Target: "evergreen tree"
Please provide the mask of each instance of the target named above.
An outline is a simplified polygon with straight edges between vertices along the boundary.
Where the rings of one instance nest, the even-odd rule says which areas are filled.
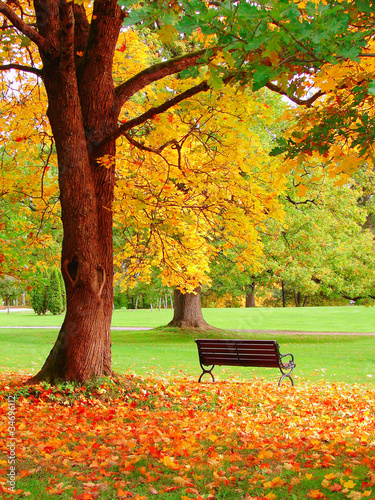
[[[58,269],[54,269],[50,276],[49,284],[47,292],[47,307],[50,312],[55,315],[62,313],[64,309],[61,286],[60,282],[59,273]]]
[[[60,270],[57,270],[60,284],[62,301],[63,307],[63,311],[67,310],[66,309],[66,292],[65,285],[62,274]]]
[[[31,305],[35,313],[39,315],[45,315],[48,309],[47,304],[47,289],[48,291],[47,281],[46,277],[44,273],[39,273],[36,277],[32,286],[31,297]]]

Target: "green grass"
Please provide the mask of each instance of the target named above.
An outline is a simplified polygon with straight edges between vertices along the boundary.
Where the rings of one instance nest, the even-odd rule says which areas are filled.
[[[375,333],[375,307],[355,306],[357,307],[341,307],[276,308],[243,308],[219,309],[209,308],[203,309],[203,314],[207,322],[212,325],[222,329],[289,330],[320,332],[344,332]],[[112,327],[144,327],[153,328],[165,325],[172,319],[172,310],[116,310],[113,314]],[[0,312],[0,326],[60,326],[64,316],[54,316],[50,314],[43,316],[38,316],[31,312],[12,312],[8,315],[4,312]]]
[[[198,361],[197,350],[194,340],[197,336],[212,337],[274,338],[280,343],[282,353],[290,352],[294,355],[297,366],[294,377],[297,384],[299,380],[324,381],[331,382],[338,381],[347,382],[372,383],[375,379],[375,355],[374,338],[370,336],[307,335],[303,334],[275,334],[236,332],[218,332],[210,333],[182,332],[177,329],[161,328],[147,331],[112,331],[112,343],[113,369],[121,374],[129,370],[141,375],[154,373],[159,374],[198,376],[201,371]],[[41,366],[57,338],[57,331],[44,329],[0,329],[0,350],[2,354],[0,365],[0,371],[27,371],[34,374]],[[216,367],[214,372],[218,380],[225,380],[234,377],[250,379],[255,376],[267,379],[278,379],[279,373],[277,369]]]

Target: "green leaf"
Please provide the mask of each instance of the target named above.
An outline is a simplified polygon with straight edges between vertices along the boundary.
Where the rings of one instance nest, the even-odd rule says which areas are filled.
[[[372,80],[369,85],[368,89],[368,93],[372,95],[375,95],[375,80]]]
[[[23,36],[22,38],[21,36],[21,42],[20,46],[23,47],[27,47],[31,45],[31,40],[28,38]]]

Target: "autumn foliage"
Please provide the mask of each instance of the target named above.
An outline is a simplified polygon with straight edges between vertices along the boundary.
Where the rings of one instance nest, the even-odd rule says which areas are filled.
[[[16,497],[78,499],[82,500],[120,498],[148,499],[152,498],[205,499],[227,498],[251,500],[298,498],[374,499],[375,471],[373,406],[375,402],[375,390],[367,385],[327,384],[312,385],[300,381],[296,387],[286,386],[278,388],[276,383],[255,379],[246,383],[236,380],[211,384],[199,384],[191,378],[136,377],[132,375],[107,380],[92,386],[76,386],[69,384],[53,387],[46,384],[35,386],[21,386],[26,377],[1,375],[1,489],[4,500]],[[16,394],[16,419],[17,495],[6,492],[8,394]]]

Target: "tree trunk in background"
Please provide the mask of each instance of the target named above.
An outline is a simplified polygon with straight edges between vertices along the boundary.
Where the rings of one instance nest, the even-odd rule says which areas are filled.
[[[201,295],[200,288],[196,288],[195,293],[188,293],[184,294],[180,291],[176,289],[174,292],[174,315],[172,321],[167,325],[171,327],[176,327],[184,329],[201,329],[205,330],[213,328],[204,320],[201,307]]]
[[[284,281],[281,281],[282,291],[282,307],[286,307],[286,299],[285,292]]]
[[[301,305],[301,293],[296,291],[294,291],[295,306],[298,307],[302,306]]]
[[[245,287],[246,297],[246,307],[256,307],[255,296],[255,284],[250,284],[252,285],[248,285]]]

